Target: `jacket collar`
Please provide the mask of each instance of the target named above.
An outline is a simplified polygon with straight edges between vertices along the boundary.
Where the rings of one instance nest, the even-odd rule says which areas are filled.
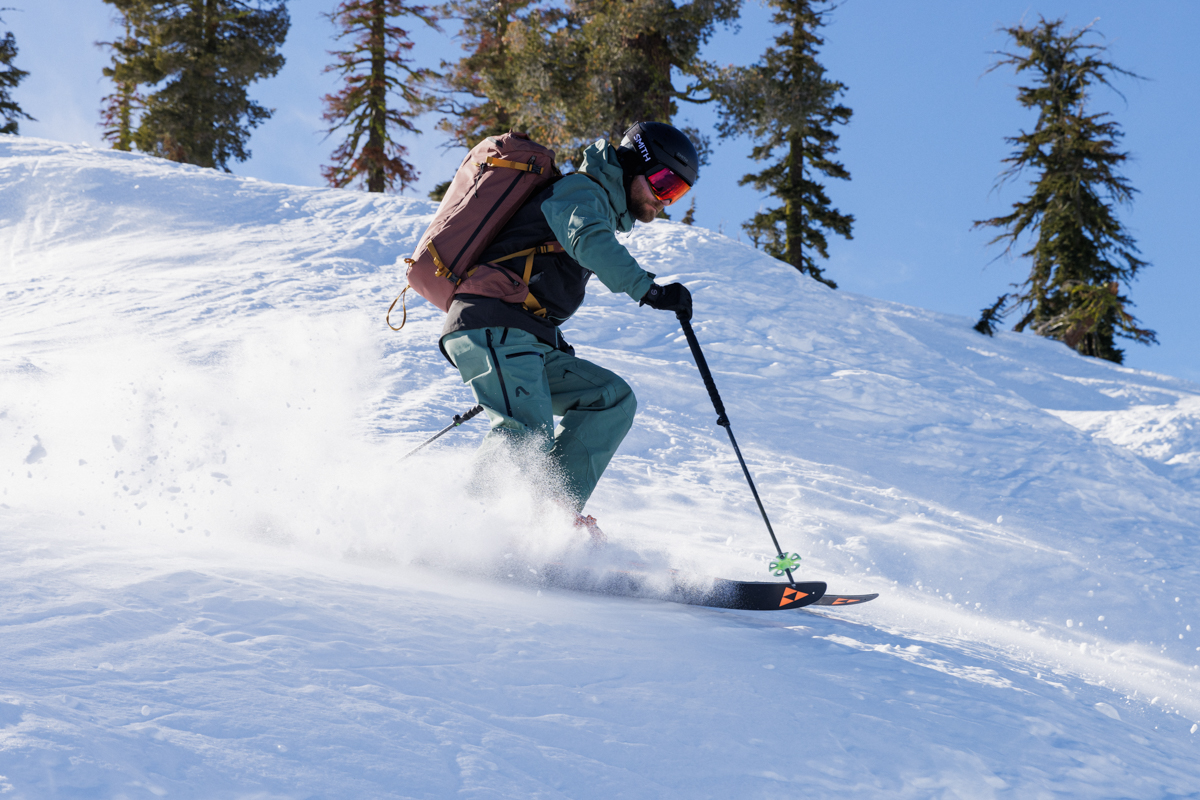
[[[604,139],[600,139],[585,148],[578,171],[585,173],[599,184],[605,191],[615,218],[617,229],[621,232],[627,232],[633,229],[634,219],[629,212],[624,182],[624,173],[617,156],[616,149]]]

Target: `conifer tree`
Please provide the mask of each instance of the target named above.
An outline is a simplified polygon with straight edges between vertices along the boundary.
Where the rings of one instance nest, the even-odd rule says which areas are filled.
[[[461,23],[458,36],[467,55],[455,62],[443,61],[441,87],[445,92],[437,107],[446,115],[437,126],[447,133],[454,144],[469,148],[487,136],[505,133],[513,127],[514,119],[506,104],[514,93],[512,83],[514,74],[513,43],[508,39],[510,27],[523,24],[519,14],[530,6],[535,0],[455,0],[446,9]]]
[[[814,253],[828,259],[826,231],[851,239],[854,217],[834,209],[818,176],[847,180],[851,177],[843,164],[832,159],[839,149],[834,124],[847,124],[853,111],[837,101],[847,87],[826,77],[825,68],[816,60],[817,50],[825,41],[817,34],[831,8],[808,0],[769,0],[775,11],[772,20],[783,28],[758,64],[746,68],[730,67],[715,73],[712,87],[721,104],[719,134],[726,137],[749,133],[757,141],[750,158],[770,162],[763,171],[743,176],[738,184],[749,184],[776,197],[782,204],[759,212],[743,226],[755,246],[830,287],[837,286],[815,262]]]
[[[19,119],[33,120],[12,97],[11,93],[29,73],[16,67],[13,62],[18,54],[18,48],[13,34],[9,30],[0,40],[0,133],[11,134],[19,134]]]
[[[686,225],[694,225],[696,207],[695,202],[695,198],[693,195],[689,207],[680,221]]]
[[[136,122],[134,115],[145,105],[145,98],[139,93],[137,83],[127,77],[122,80],[116,78],[117,71],[130,55],[137,54],[143,44],[134,37],[130,20],[124,19],[125,36],[119,42],[103,42],[99,44],[112,50],[112,66],[103,68],[102,73],[115,82],[115,91],[102,98],[101,119],[102,137],[111,143],[114,150],[132,151]]]
[[[1083,354],[1122,363],[1124,351],[1114,346],[1114,335],[1144,343],[1156,343],[1155,332],[1143,328],[1127,309],[1133,303],[1120,292],[1148,263],[1138,258],[1138,247],[1113,214],[1114,203],[1128,203],[1136,190],[1115,169],[1129,157],[1116,149],[1122,130],[1106,113],[1087,113],[1088,88],[1096,84],[1110,85],[1109,78],[1116,75],[1136,76],[1103,59],[1104,45],[1083,42],[1093,25],[1062,33],[1063,20],[1041,20],[1037,26],[1005,29],[1021,51],[1005,54],[991,69],[1011,64],[1018,75],[1028,72],[1035,78],[1033,85],[1018,87],[1018,102],[1039,112],[1033,131],[1005,139],[1014,146],[1001,182],[1028,170],[1034,171],[1031,196],[1013,204],[1011,214],[975,222],[975,226],[1003,228],[991,243],[1004,242],[1008,253],[1023,234],[1034,238],[1032,246],[1021,255],[1032,259],[1029,277],[983,312],[976,329],[991,336],[997,321],[1017,308],[1025,311],[1014,329],[1019,332],[1029,326],[1042,336],[1058,339]]]
[[[740,0],[696,0],[678,5],[674,0],[568,0],[562,5],[538,5],[530,0],[501,0],[493,5],[482,0],[464,0],[455,7],[463,15],[464,45],[469,54],[451,68],[447,91],[464,93],[476,102],[442,105],[452,115],[442,125],[460,144],[471,145],[494,130],[520,129],[559,151],[574,151],[602,135],[617,142],[629,126],[640,120],[670,122],[678,112],[678,101],[705,102],[704,78],[710,67],[698,58],[701,45],[709,39],[717,23],[736,19]],[[685,84],[676,88],[671,75],[681,75]]]
[[[558,5],[530,0],[459,0],[450,6],[461,23],[459,37],[467,54],[456,62],[442,62],[445,73],[438,109],[447,115],[438,123],[456,145],[469,148],[487,136],[514,130],[526,132],[535,140],[559,152],[559,159],[595,139],[604,129],[598,126],[595,110],[589,105],[585,42],[581,31],[582,19],[569,3]]]
[[[248,97],[248,86],[258,80],[275,75],[285,63],[280,51],[290,24],[284,0],[103,0],[114,7],[129,24],[134,46],[127,53],[118,45],[113,46],[119,57],[105,73],[118,85],[156,87],[147,96],[131,142],[138,150],[179,162],[227,170],[229,161],[244,161],[251,155],[246,146],[252,129],[268,119],[273,113]]]
[[[407,32],[392,21],[408,15],[436,28],[438,19],[428,6],[406,5],[404,0],[343,0],[329,17],[341,28],[337,38],[351,38],[350,48],[332,53],[339,61],[325,70],[341,73],[345,85],[336,93],[325,96],[325,120],[332,123],[329,134],[345,128],[349,131],[332,155],[335,164],[321,168],[323,175],[330,185],[341,188],[359,180],[369,192],[383,192],[398,187],[401,192],[419,176],[414,166],[405,159],[408,150],[395,140],[394,130],[418,134],[413,120],[431,106],[431,96],[422,86],[436,76],[428,69],[413,67],[408,53],[414,45]]]
[[[510,128],[528,132],[534,139],[558,151],[560,160],[572,161],[581,149],[606,132],[604,112],[594,104],[591,89],[595,78],[589,71],[588,57],[590,50],[585,30],[587,21],[569,1],[563,5],[531,5],[509,22],[504,38],[504,63],[488,74],[484,85],[504,110]]]
[[[454,62],[442,60],[443,72],[436,81],[441,93],[433,100],[434,107],[444,115],[436,126],[449,135],[450,144],[469,149],[485,138],[517,129],[530,134],[538,141],[554,149],[562,144],[550,133],[558,128],[549,120],[526,120],[510,113],[507,104],[517,93],[513,85],[522,57],[521,47],[530,37],[518,36],[515,46],[509,34],[510,28],[520,28],[531,21],[521,19],[520,13],[528,8],[527,15],[531,18],[544,13],[556,16],[562,13],[556,9],[529,8],[536,0],[453,0],[445,6],[446,13],[460,23],[458,36],[467,55]],[[452,181],[448,179],[436,185],[429,193],[429,198],[440,202]]]
[[[584,21],[582,31],[587,47],[587,67],[593,112],[608,124],[608,138],[617,142],[628,127],[640,120],[671,121],[678,112],[678,101],[703,102],[708,100],[705,80],[711,67],[699,58],[700,48],[711,36],[718,22],[728,23],[738,18],[741,0],[694,0],[688,3],[676,3],[671,0],[574,0],[578,14]],[[678,89],[671,78],[676,70],[686,83]]]

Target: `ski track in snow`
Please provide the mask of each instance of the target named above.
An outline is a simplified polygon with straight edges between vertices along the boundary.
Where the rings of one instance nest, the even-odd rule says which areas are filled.
[[[497,499],[470,499],[461,491],[485,423],[473,421],[415,459],[399,458],[474,402],[435,348],[442,315],[418,299],[402,334],[384,328],[381,315],[402,284],[402,264],[435,208],[423,200],[273,185],[139,156],[3,135],[0,142],[0,645],[0,795],[16,797],[760,797],[798,790],[859,798],[1198,797],[1200,489],[1200,385],[1080,357],[1055,342],[1008,333],[985,339],[965,319],[826,289],[750,248],[706,230],[659,222],[636,229],[626,244],[659,281],[684,280],[696,296],[695,327],[782,545],[804,555],[803,578],[828,580],[831,591],[882,593],[860,609],[749,614],[537,589],[528,571],[573,549],[573,532],[510,474],[497,475]],[[639,396],[639,418],[589,506],[613,539],[616,556],[734,578],[765,579],[770,543],[675,321],[593,284],[587,305],[563,330],[580,354],[625,375]]]

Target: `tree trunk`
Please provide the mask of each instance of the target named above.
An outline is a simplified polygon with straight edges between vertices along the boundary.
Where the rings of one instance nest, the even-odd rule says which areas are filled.
[[[497,12],[496,23],[496,48],[494,64],[494,71],[498,74],[502,74],[507,65],[508,55],[506,44],[506,38],[510,20],[510,6],[507,0],[502,0],[494,6]],[[510,114],[501,102],[495,102],[496,126],[506,132],[510,127]]]
[[[118,89],[119,98],[118,115],[118,129],[115,149],[127,152],[131,151],[133,138],[132,123],[132,109],[133,99],[138,85],[129,81],[122,81]]]
[[[187,144],[179,142],[180,160],[208,168],[216,168],[217,119],[213,118],[210,102],[194,132],[189,135],[181,131],[188,140]],[[200,75],[205,83],[211,83],[216,77],[216,63],[218,56],[218,29],[221,10],[221,0],[205,0],[201,23],[203,60],[200,66]]]
[[[803,183],[804,161],[804,129],[789,131],[789,153],[785,207],[785,228],[787,261],[803,273]],[[802,55],[804,51],[804,25],[801,14],[795,13],[792,20],[791,65],[791,80],[794,87],[800,83],[806,71]]]
[[[803,270],[803,205],[802,188],[804,159],[803,136],[793,132],[789,139],[790,154],[787,181],[787,196],[785,202],[785,229],[787,261],[798,269]]]
[[[386,176],[383,164],[387,118],[386,46],[385,37],[386,13],[383,0],[371,0],[371,35],[370,39],[371,65],[369,97],[369,131],[368,140],[363,154],[366,161],[367,187],[369,192],[380,193],[386,191]]]

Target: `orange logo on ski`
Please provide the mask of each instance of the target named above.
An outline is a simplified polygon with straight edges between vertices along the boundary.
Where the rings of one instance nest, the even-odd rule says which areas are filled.
[[[837,605],[854,604],[856,600],[849,598],[838,598],[831,604],[836,606]]]
[[[798,601],[808,596],[808,593],[802,592],[793,588],[788,588],[783,591],[783,596],[779,605],[782,607]]]

